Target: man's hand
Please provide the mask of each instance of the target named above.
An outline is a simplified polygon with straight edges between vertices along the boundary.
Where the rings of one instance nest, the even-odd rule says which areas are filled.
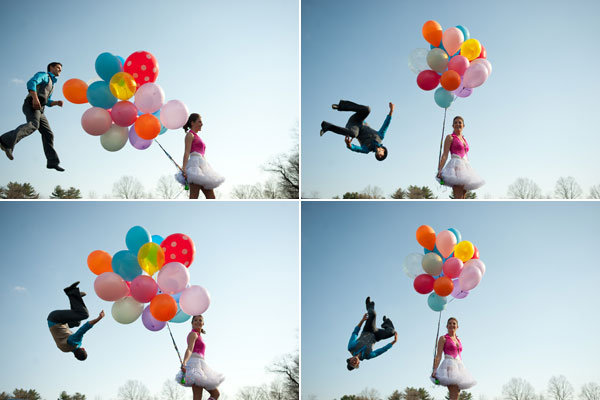
[[[397,341],[397,339],[398,335],[396,331],[394,334],[394,339],[391,343],[392,345],[396,343]]]
[[[105,315],[105,313],[103,309],[99,314],[98,317],[90,321],[89,321],[91,325],[94,325],[102,319]]]
[[[391,116],[394,110],[394,106],[395,107],[393,103],[391,102],[389,102],[389,108],[390,110],[389,115]]]
[[[53,105],[58,105],[59,107],[63,107],[63,101],[61,100],[57,101],[53,101]]]
[[[365,313],[362,318],[361,321],[362,322],[366,321],[368,318],[368,313]]]
[[[348,148],[352,148],[351,147],[352,138],[350,136],[346,136],[344,140],[345,140],[346,145]]]
[[[32,98],[32,106],[34,110],[39,110],[41,109],[41,105],[39,100],[37,97],[37,96]]]

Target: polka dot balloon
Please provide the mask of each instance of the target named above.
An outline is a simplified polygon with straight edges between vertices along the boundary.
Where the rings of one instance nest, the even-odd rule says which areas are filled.
[[[156,81],[158,75],[159,69],[158,63],[155,57],[151,53],[144,51],[133,52],[126,60],[123,70],[132,76],[135,80],[138,86],[140,86],[146,83]]]
[[[165,263],[178,262],[182,264],[188,269],[193,261],[195,253],[195,246],[192,240],[189,236],[180,233],[176,233],[166,237],[160,245],[164,252],[165,256]]]

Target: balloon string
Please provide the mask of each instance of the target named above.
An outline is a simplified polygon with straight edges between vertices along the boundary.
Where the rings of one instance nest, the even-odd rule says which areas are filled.
[[[443,141],[445,130],[445,125],[447,109],[446,107],[444,110],[444,118],[443,123],[442,134],[440,143],[440,147],[438,159],[438,163],[437,168],[439,168],[439,164],[441,160],[442,154],[442,149]]]
[[[437,344],[439,336],[440,325],[441,317],[442,312],[440,310],[439,315],[437,330],[436,337],[434,346],[433,361],[432,369],[435,368],[435,360],[437,349]]]
[[[183,170],[179,165],[171,156],[155,138],[154,140],[160,147],[167,156],[181,172],[184,176],[185,184],[186,191],[188,188],[188,183],[187,179]]]
[[[173,344],[175,348],[180,361],[180,363],[183,367],[183,362],[179,351],[173,336],[171,331],[170,328],[168,321],[166,324],[168,328]]]

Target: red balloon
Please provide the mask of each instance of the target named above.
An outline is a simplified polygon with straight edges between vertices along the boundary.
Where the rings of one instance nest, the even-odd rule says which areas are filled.
[[[189,268],[189,267],[193,261],[195,253],[195,246],[192,240],[189,236],[179,233],[173,234],[165,238],[160,245],[164,252],[165,256],[165,263],[178,262]]]
[[[487,53],[485,48],[482,44],[481,46],[481,51],[478,57],[476,58],[481,58],[486,59],[487,55]]]
[[[436,71],[430,70],[424,70],[419,73],[417,77],[417,85],[422,89],[427,91],[435,89],[438,85],[440,81],[440,75],[435,72]]]
[[[138,87],[146,83],[156,81],[158,75],[159,69],[158,63],[155,57],[151,53],[144,51],[139,51],[132,54],[125,60],[124,71],[132,75],[138,85]]]
[[[427,274],[421,274],[416,277],[413,284],[414,288],[418,293],[423,294],[428,294],[433,290],[434,286],[435,279],[431,275]]]
[[[479,257],[480,255],[478,250],[476,246],[474,246],[474,253],[472,257],[470,258],[473,259],[479,259]]]

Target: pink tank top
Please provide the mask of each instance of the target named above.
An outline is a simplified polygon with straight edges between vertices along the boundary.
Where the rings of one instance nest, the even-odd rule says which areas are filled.
[[[447,339],[446,340],[444,346],[444,354],[450,355],[454,358],[460,358],[460,354],[462,351],[462,345],[457,336],[456,340],[458,341],[458,348],[457,346],[452,338],[447,334],[443,336]]]
[[[194,136],[191,147],[191,152],[196,152],[204,156],[206,147],[204,143],[201,139],[196,132],[190,131]]]
[[[462,140],[454,133],[453,132],[452,137],[453,139],[450,148],[450,153],[453,154],[459,155],[459,156],[464,158],[468,152],[469,150],[469,146],[464,136],[462,136]],[[464,143],[463,145],[463,141],[464,139]]]
[[[203,357],[204,357],[205,351],[205,344],[202,339],[200,332],[195,330],[191,331],[194,332],[198,333],[198,337],[194,345],[193,351],[191,352],[199,354]]]

